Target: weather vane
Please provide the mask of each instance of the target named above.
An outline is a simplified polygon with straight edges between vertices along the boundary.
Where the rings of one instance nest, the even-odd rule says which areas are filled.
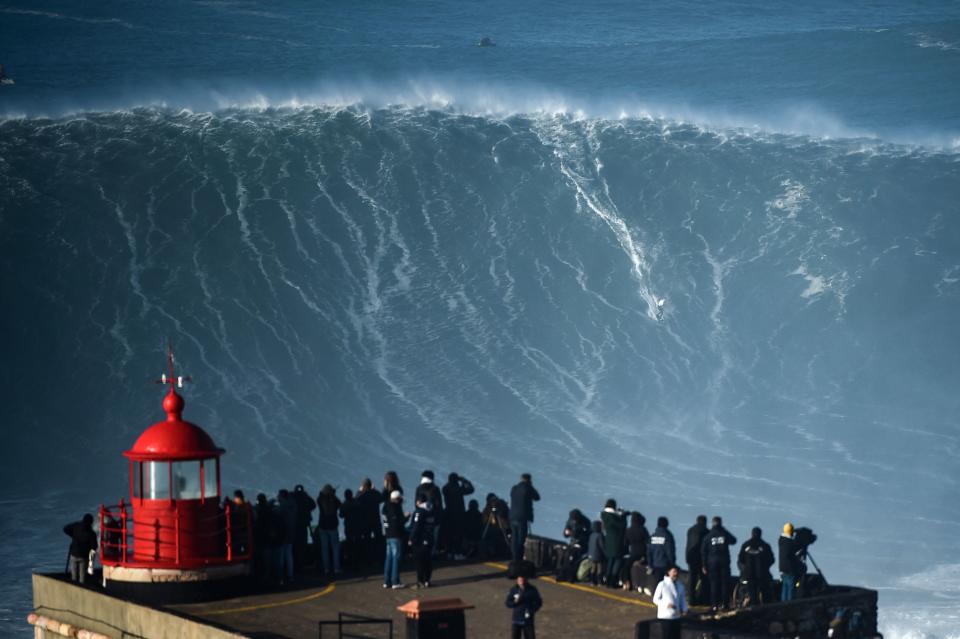
[[[168,367],[169,373],[163,373],[160,379],[154,382],[158,384],[169,384],[172,390],[174,388],[183,388],[183,382],[192,382],[191,376],[179,376],[175,375],[174,364],[174,355],[171,346],[168,341]]]

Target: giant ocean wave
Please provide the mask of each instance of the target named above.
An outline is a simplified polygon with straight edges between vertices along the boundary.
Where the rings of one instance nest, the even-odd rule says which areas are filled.
[[[865,140],[711,127],[655,117],[597,117],[566,108],[526,113],[418,106],[294,105],[288,108],[232,108],[203,112],[158,108],[0,121],[0,219],[8,360],[3,382],[23,390],[7,419],[22,425],[4,452],[4,485],[27,481],[50,485],[50,475],[9,465],[13,455],[54,455],[62,478],[90,474],[89,503],[119,498],[126,468],[118,454],[160,411],[151,380],[160,370],[167,338],[196,384],[187,394],[187,412],[225,447],[227,482],[255,490],[274,491],[277,483],[351,483],[394,467],[410,482],[423,467],[460,471],[485,488],[505,492],[512,476],[530,469],[545,496],[536,525],[557,529],[567,508],[597,506],[610,495],[650,516],[669,514],[678,529],[698,513],[722,513],[737,531],[760,523],[771,537],[786,518],[813,525],[821,536],[817,558],[830,577],[872,585],[916,571],[916,559],[896,550],[903,529],[923,521],[927,534],[921,561],[956,550],[957,370],[960,255],[960,167],[956,153]]]

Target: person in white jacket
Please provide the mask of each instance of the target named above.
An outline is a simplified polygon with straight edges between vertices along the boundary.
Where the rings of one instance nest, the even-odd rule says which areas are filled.
[[[671,566],[663,580],[656,587],[652,600],[657,606],[658,611],[657,615],[658,619],[676,619],[686,614],[688,610],[683,583],[678,581],[679,571],[676,566]]]

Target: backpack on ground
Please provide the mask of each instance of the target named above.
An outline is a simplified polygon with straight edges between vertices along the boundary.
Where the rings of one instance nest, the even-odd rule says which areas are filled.
[[[579,548],[575,546],[559,545],[555,548],[556,554],[556,566],[554,574],[556,581],[565,582],[573,582],[577,580],[577,569],[578,565],[576,560],[579,555]]]
[[[589,581],[593,564],[593,562],[588,557],[584,557],[580,562],[576,572],[577,581]]]

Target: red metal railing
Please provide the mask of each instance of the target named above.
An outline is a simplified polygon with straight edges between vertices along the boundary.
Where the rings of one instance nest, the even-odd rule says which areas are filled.
[[[253,531],[252,510],[249,505],[227,505],[212,516],[198,518],[193,513],[190,522],[206,532],[183,531],[182,521],[185,516],[178,503],[174,509],[172,523],[161,524],[158,518],[135,520],[130,505],[121,500],[119,504],[112,506],[101,506],[99,511],[101,563],[107,566],[153,567],[187,567],[201,565],[218,565],[248,561],[253,557]],[[216,537],[215,552],[208,556],[184,556],[186,534],[192,542],[199,538]],[[236,522],[238,513],[242,519]],[[144,558],[148,553],[153,558]]]

